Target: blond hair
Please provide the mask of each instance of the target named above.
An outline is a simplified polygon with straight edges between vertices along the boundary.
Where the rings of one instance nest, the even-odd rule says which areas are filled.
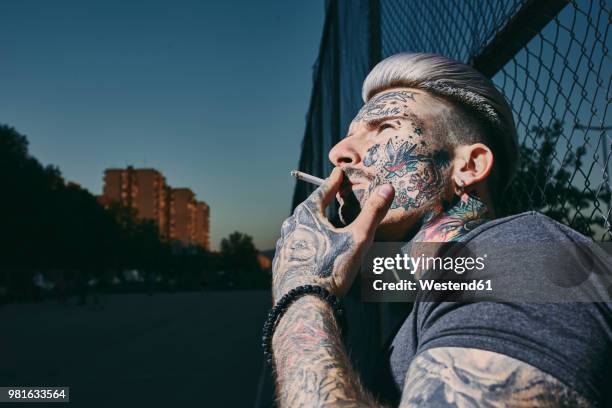
[[[362,91],[362,99],[366,102],[376,94],[387,89],[398,87],[406,87],[420,89],[449,101],[460,108],[458,114],[467,115],[477,123],[478,128],[482,130],[482,142],[488,145],[494,153],[494,165],[498,174],[497,186],[501,191],[505,188],[515,173],[519,158],[518,138],[512,112],[504,96],[499,92],[491,81],[472,67],[455,60],[437,54],[417,53],[400,53],[387,58],[376,65],[364,80]]]

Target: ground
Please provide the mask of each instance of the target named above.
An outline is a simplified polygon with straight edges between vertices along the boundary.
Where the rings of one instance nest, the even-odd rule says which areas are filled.
[[[88,306],[77,306],[73,300],[67,307],[52,301],[33,304],[15,304],[0,306],[0,386],[16,385],[21,386],[37,385],[70,386],[70,406],[95,407],[173,407],[254,406],[258,391],[263,362],[260,344],[261,327],[270,304],[269,291],[236,291],[165,294],[106,295],[101,297],[102,308],[93,309]]]

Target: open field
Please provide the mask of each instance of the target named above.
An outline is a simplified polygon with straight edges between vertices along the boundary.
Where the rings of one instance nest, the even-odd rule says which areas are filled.
[[[35,304],[13,304],[0,307],[0,386],[28,385],[71,386],[71,406],[96,407],[124,406],[169,407],[253,406],[263,362],[260,346],[260,330],[270,302],[269,291],[236,291],[231,292],[201,292],[170,294],[156,294],[106,295],[101,297],[101,308],[93,309],[89,306],[76,306],[74,300],[64,307],[52,301]]]

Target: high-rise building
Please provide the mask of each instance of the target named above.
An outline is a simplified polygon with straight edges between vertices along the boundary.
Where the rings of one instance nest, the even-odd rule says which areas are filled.
[[[153,220],[157,224],[162,238],[171,241],[177,241],[186,246],[196,245],[209,250],[209,207],[205,202],[196,200],[194,192],[187,188],[180,188],[174,189],[166,184],[166,180],[162,173],[154,169],[136,169],[130,166],[124,169],[109,169],[105,170],[103,194],[99,199],[100,203],[107,207],[113,202],[117,202],[123,206],[133,208],[136,212],[137,218],[141,220]]]
[[[195,226],[193,240],[196,244],[208,250],[210,245],[209,240],[209,223],[210,211],[209,207],[206,203],[201,201],[197,201],[195,211]]]
[[[165,177],[158,171],[154,169],[136,169],[130,166],[125,169],[109,169],[105,170],[103,197],[102,202],[107,203],[114,201],[119,203],[124,206],[135,209],[138,220],[152,220],[156,222],[160,230],[162,236],[167,237],[167,213],[166,209],[167,203],[167,191]]]
[[[103,197],[105,201],[112,202],[112,201],[117,202],[126,207],[132,207],[135,192],[132,187],[135,180],[135,171],[131,166],[126,169],[106,169],[104,175],[104,184],[102,197]]]
[[[196,202],[194,193],[188,188],[177,188],[171,190],[170,201],[170,239],[174,241],[179,241],[187,245],[193,245],[192,237],[194,232]]]

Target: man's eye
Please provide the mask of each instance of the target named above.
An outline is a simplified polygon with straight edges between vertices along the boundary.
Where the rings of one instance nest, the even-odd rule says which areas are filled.
[[[394,128],[394,126],[392,124],[388,123],[384,123],[380,125],[378,129],[378,132],[382,132],[384,130],[388,128]]]

